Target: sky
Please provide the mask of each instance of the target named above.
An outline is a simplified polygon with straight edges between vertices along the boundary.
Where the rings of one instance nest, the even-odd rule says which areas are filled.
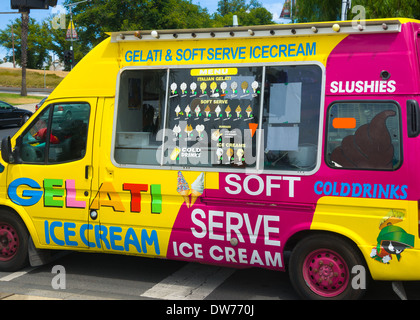
[[[279,18],[279,16],[283,7],[285,0],[260,0],[259,2],[269,11],[273,14],[273,20],[278,23],[282,23],[289,22]],[[57,7],[46,10],[39,9],[30,11],[30,17],[35,19],[40,22],[46,18],[51,14],[66,12],[63,6],[64,0],[58,0]],[[219,0],[193,0],[192,2],[199,5],[204,8],[208,9],[209,13],[214,13],[217,9],[217,4]],[[21,18],[19,14],[0,14],[0,29],[5,29],[8,24],[13,20],[17,18]],[[15,12],[18,10],[12,10],[10,7],[10,0],[0,0],[0,12]],[[0,59],[2,60],[7,53],[7,52],[4,48],[0,46]]]

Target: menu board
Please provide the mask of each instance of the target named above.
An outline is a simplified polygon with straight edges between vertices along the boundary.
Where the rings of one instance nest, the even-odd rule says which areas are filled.
[[[255,132],[257,128],[260,111],[262,69],[255,67],[243,67],[239,68],[183,69],[174,69],[170,71],[169,80],[169,106],[167,114],[166,128],[173,133],[168,142],[169,164],[209,166],[219,165],[242,166],[256,164],[245,157],[250,157],[255,149]]]

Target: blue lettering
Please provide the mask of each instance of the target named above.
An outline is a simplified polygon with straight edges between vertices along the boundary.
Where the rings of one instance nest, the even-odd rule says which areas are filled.
[[[64,224],[64,234],[65,244],[68,246],[78,246],[78,244],[76,241],[72,241],[68,238],[76,236],[76,232],[72,230],[68,230],[70,229],[74,229],[76,227],[76,223],[66,222]]]
[[[337,189],[337,182],[334,182],[333,187],[333,191],[332,195],[335,196],[339,196],[339,194],[336,189]]]
[[[316,55],[316,42],[313,42],[311,47],[310,43],[306,43],[306,56],[312,55]]]
[[[262,49],[262,58],[269,58],[269,46],[263,46]]]
[[[153,63],[153,54],[152,50],[149,50],[148,54],[147,55],[147,60],[145,61],[152,61]]]
[[[286,45],[280,45],[279,48],[279,59],[282,55],[282,53],[284,57],[287,57],[287,51],[286,53],[287,47]]]
[[[314,190],[315,194],[320,195],[322,195],[322,191],[323,183],[321,181],[317,181],[314,186]],[[320,188],[322,189],[319,189]]]
[[[146,243],[150,246],[154,244],[156,254],[159,255],[160,253],[160,251],[158,239],[156,230],[152,230],[151,233],[150,237],[148,236],[147,231],[146,229],[143,229],[141,233],[141,246],[143,249],[144,253],[147,253],[147,250]]]
[[[271,58],[275,58],[277,57],[277,53],[278,47],[277,45],[273,45],[272,47],[271,45],[270,52],[270,56]],[[277,50],[273,53],[273,49]]]
[[[139,62],[139,50],[135,50],[133,53],[133,60],[131,61],[135,62]]]
[[[362,188],[361,184],[357,183],[353,183],[352,186],[352,195],[350,196],[355,197],[359,197],[362,193]]]
[[[182,59],[182,49],[178,49],[176,52],[176,59],[177,61],[181,61]]]
[[[83,224],[80,229],[80,236],[82,241],[87,247],[91,248],[95,248],[95,243],[91,242],[88,241],[85,234],[86,232],[86,230],[93,230],[93,226],[90,224]]]
[[[125,249],[123,247],[115,244],[115,241],[121,241],[122,239],[122,237],[121,236],[116,234],[116,233],[120,233],[122,232],[122,228],[120,227],[110,226],[109,229],[109,238],[111,245],[111,247],[113,250],[122,251]]]
[[[107,239],[108,229],[104,226],[99,225],[95,225],[94,229],[95,233],[96,246],[99,248],[102,248],[101,241],[105,244],[105,246],[108,250],[110,249],[110,245]]]
[[[64,246],[65,244],[65,242],[64,241],[59,239],[55,236],[55,232],[54,231],[56,227],[62,227],[63,223],[59,221],[55,221],[50,224],[50,236],[52,241],[56,244],[60,246]]]
[[[45,238],[46,244],[50,244],[50,240],[49,231],[48,221],[46,219],[44,222],[44,228]]]
[[[133,228],[129,227],[125,236],[124,243],[124,248],[127,253],[130,249],[130,245],[133,245],[137,250],[140,254],[142,252],[141,249],[140,244],[138,240],[138,238]]]
[[[229,60],[230,58],[230,48],[223,48],[223,60]]]
[[[140,241],[133,227],[128,228],[124,235],[121,227],[113,226],[105,227],[107,226],[99,225],[84,224],[80,226],[79,233],[81,241],[84,245],[90,248],[96,248],[101,249],[103,244],[104,249],[118,251],[125,251],[129,252],[131,245],[135,247],[138,253],[142,253],[142,248],[144,253],[147,253],[148,246],[153,246],[156,255],[160,255],[160,249],[157,231],[152,229],[149,236],[147,229],[141,229],[141,237]],[[76,247],[80,244],[71,238],[78,236],[76,229],[76,224],[72,222],[52,221],[44,220],[44,231],[46,243],[47,244],[53,243],[60,246],[71,246]],[[96,244],[88,241],[87,232],[89,230],[94,230]],[[56,228],[61,228],[64,235],[64,240],[57,238],[56,233]],[[116,244],[120,241],[122,241],[122,245]]]
[[[341,185],[340,196],[343,196],[344,197],[349,195],[350,193],[351,188],[349,184],[347,183],[342,183]]]
[[[389,197],[389,185],[386,185],[386,189],[384,189],[384,188],[380,183],[379,187],[378,198],[382,198],[383,195],[385,199],[388,199]]]
[[[222,60],[222,48],[216,48],[215,51],[215,60]]]
[[[239,59],[245,59],[246,49],[245,47],[240,47],[239,50]]]
[[[288,50],[288,56],[290,57],[294,57],[295,55],[295,46],[297,45],[293,44],[290,44]]]
[[[305,51],[302,43],[300,43],[298,47],[297,54],[296,54],[297,56],[302,55],[304,56],[305,55]]]
[[[398,189],[400,188],[399,186],[391,185],[391,188],[390,199],[399,199],[399,197],[397,193]]]
[[[261,57],[261,54],[258,54],[257,56],[256,52],[257,48],[260,52],[261,51],[261,47],[260,46],[256,46],[254,49],[254,53],[253,54],[254,58],[258,59],[259,58]]]
[[[332,190],[332,183],[330,182],[326,182],[324,185],[323,192],[324,190],[324,195],[328,195],[327,196],[331,194]]]
[[[125,57],[126,62],[132,62],[133,56],[132,58],[132,54],[133,54],[131,50],[130,50],[126,52]]]
[[[401,188],[402,195],[400,197],[401,200],[403,200],[407,199],[407,193],[406,189],[409,187],[407,185],[403,185]]]
[[[367,197],[371,198],[372,196],[370,192],[371,190],[371,185],[369,184],[363,184],[363,196],[364,198]]]
[[[9,184],[8,190],[8,194],[11,200],[16,204],[23,206],[30,206],[36,204],[41,198],[43,194],[43,190],[23,190],[21,198],[17,194],[17,188],[22,185],[25,185],[35,189],[42,189],[37,182],[29,178],[18,178]]]
[[[214,58],[214,48],[209,48],[208,51],[207,59],[209,60],[213,60]]]

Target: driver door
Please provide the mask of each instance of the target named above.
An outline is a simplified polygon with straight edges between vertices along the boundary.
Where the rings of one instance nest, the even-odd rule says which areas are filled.
[[[66,247],[88,248],[91,228],[88,222],[89,201],[91,192],[93,143],[94,123],[97,102],[97,98],[89,98],[79,102],[67,102],[50,104],[31,122],[16,140],[15,153],[16,163],[8,166],[8,197],[16,204],[24,207],[33,220],[37,231],[39,243],[43,246]]]

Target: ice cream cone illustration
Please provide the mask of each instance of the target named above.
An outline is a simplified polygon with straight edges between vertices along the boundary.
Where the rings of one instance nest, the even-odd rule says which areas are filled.
[[[210,88],[213,95],[217,87],[217,83],[216,82],[212,82],[210,85]]]
[[[183,175],[181,171],[178,171],[177,182],[177,192],[183,197],[184,201],[187,205],[188,208],[189,206],[189,199],[190,189],[188,184]]]
[[[207,87],[207,84],[204,82],[203,81],[200,85],[200,88],[202,92],[202,94],[204,94]]]
[[[238,118],[240,117],[240,114],[242,110],[239,105],[235,110],[236,113]]]
[[[211,139],[215,141],[218,141],[219,137],[223,134],[221,134],[219,129],[215,130],[212,132]]]
[[[231,83],[231,88],[233,93],[237,93],[235,92],[236,90],[238,85],[236,81],[235,81]]]
[[[191,199],[190,206],[188,207],[192,207],[196,201],[199,196],[201,196],[204,190],[204,173],[200,173],[200,174],[196,179],[191,185]]]
[[[233,156],[234,152],[232,148],[229,148],[226,152],[227,157],[228,155],[228,159],[229,159]]]
[[[220,85],[220,87],[222,91],[222,93],[225,93],[225,91],[227,88],[227,83],[226,82],[222,82]]]
[[[228,105],[226,109],[225,108],[226,117],[229,117],[229,115],[231,111],[231,109],[229,105]]]
[[[249,118],[252,111],[252,107],[251,109],[250,105],[246,108],[246,112],[248,116]]]
[[[242,162],[242,158],[244,154],[244,150],[241,148],[237,150],[236,154],[238,158],[238,161],[241,162]]]
[[[248,84],[245,80],[243,83],[242,81],[241,87],[243,91],[243,93],[246,93],[246,91],[248,87]]]
[[[197,84],[194,82],[193,81],[190,85],[191,93],[194,94],[195,94],[195,91],[197,87]]]
[[[184,130],[187,134],[190,134],[193,130],[192,125],[190,124],[186,126]]]
[[[187,105],[187,106],[184,111],[185,111],[187,118],[188,116],[191,111],[191,109],[189,105]]]
[[[181,131],[181,129],[179,125],[177,124],[176,124],[173,129],[173,135],[174,133],[175,137],[179,137],[178,136]]]
[[[175,94],[175,92],[177,88],[177,84],[176,83],[172,83],[171,86],[171,93],[174,94]]]
[[[187,88],[187,85],[184,81],[180,86],[180,88],[182,92],[182,94],[185,94],[185,92]]]
[[[170,157],[171,160],[174,161],[176,160],[180,152],[180,148],[179,147],[175,147],[173,151],[171,152]]]
[[[199,105],[197,105],[195,109],[194,110],[194,111],[196,115],[196,117],[199,117],[199,115],[201,111],[201,109]]]
[[[201,134],[204,130],[205,128],[203,124],[198,124],[200,125],[197,125],[195,129],[198,133],[199,136],[201,136]]]
[[[259,82],[256,81],[252,82],[251,86],[253,90],[254,93],[256,93],[256,91],[258,88],[258,83]]]
[[[206,117],[208,117],[211,110],[209,106],[208,105],[205,109]]]
[[[221,111],[221,109],[219,105],[218,105],[215,110],[216,114],[216,118],[217,116],[218,118]]]
[[[176,108],[175,109],[176,115],[178,118],[180,111],[181,113],[181,109],[178,104]]]
[[[216,151],[217,159],[220,163],[221,159],[221,158],[223,154],[223,150],[222,148],[218,148]]]

